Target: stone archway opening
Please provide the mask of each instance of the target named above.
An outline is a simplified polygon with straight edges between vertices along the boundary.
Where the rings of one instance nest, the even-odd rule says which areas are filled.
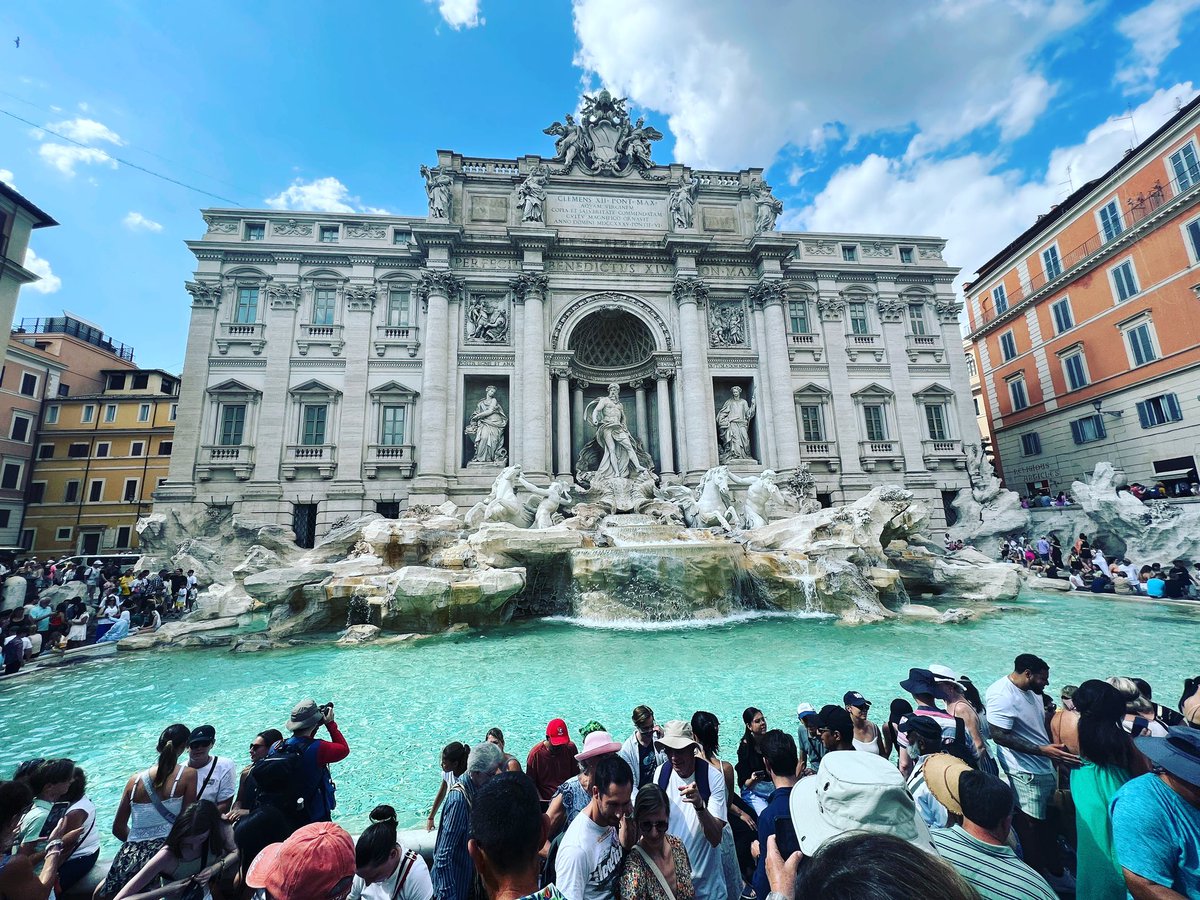
[[[582,320],[572,333],[568,347],[574,354],[574,363],[581,370],[598,373],[605,372],[619,373],[649,364],[655,350],[655,342],[648,328],[642,320],[628,311],[620,309],[602,309],[590,314]]]

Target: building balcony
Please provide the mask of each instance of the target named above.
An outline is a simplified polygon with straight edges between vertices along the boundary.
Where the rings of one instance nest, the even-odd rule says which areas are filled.
[[[886,440],[879,441],[860,441],[860,460],[865,472],[875,472],[877,465],[890,466],[893,471],[902,471],[904,462],[903,455],[898,441]]]
[[[265,346],[265,325],[261,323],[244,323],[222,322],[216,341],[218,352],[222,355],[226,355],[232,345],[248,345],[256,356],[260,354]]]
[[[935,362],[941,363],[944,357],[944,349],[940,337],[933,335],[925,335],[907,334],[906,339],[906,351],[910,362],[916,363],[922,353],[932,354]]]
[[[802,460],[811,464],[815,463],[823,465],[831,472],[838,472],[840,465],[840,459],[835,441],[802,441],[800,447]]]
[[[367,457],[364,463],[364,473],[366,478],[371,479],[376,478],[380,469],[391,469],[399,471],[401,478],[412,478],[415,472],[415,445],[394,445],[370,444],[367,450]]]
[[[316,469],[322,479],[331,479],[335,473],[337,465],[336,456],[336,445],[330,444],[287,445],[281,475],[286,479],[294,479],[299,469]]]
[[[377,325],[374,346],[377,356],[384,357],[389,347],[393,347],[407,351],[408,357],[415,357],[420,346],[418,325]]]
[[[964,471],[966,467],[966,460],[961,440],[922,440],[923,456],[926,468],[932,471],[937,471],[941,466],[952,467]]]
[[[305,323],[301,325],[301,335],[297,340],[297,350],[300,356],[306,356],[310,347],[315,346],[327,346],[333,356],[339,356],[344,348],[343,331],[343,326],[339,324],[320,325]]]
[[[823,356],[824,350],[820,335],[815,333],[791,333],[787,334],[788,341],[789,355],[792,361],[802,358],[801,353],[810,352],[813,362],[820,362]]]
[[[847,357],[853,362],[857,360],[860,353],[867,353],[873,356],[875,362],[882,362],[884,357],[884,350],[882,337],[877,334],[869,334],[847,333],[846,338]]]
[[[200,457],[196,467],[197,480],[205,481],[210,480],[215,471],[231,471],[239,481],[245,481],[251,477],[254,466],[254,446],[244,445],[206,445],[201,447]]]

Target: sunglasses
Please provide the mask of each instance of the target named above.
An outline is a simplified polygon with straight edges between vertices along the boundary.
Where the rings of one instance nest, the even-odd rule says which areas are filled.
[[[649,832],[665,832],[668,828],[669,822],[665,820],[656,820],[652,821],[644,821],[639,823],[639,828],[644,831]]]

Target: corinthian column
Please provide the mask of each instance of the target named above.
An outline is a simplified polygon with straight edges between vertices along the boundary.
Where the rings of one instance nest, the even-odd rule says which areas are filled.
[[[523,457],[520,461],[527,475],[547,475],[549,471],[547,449],[549,442],[547,409],[548,401],[547,375],[545,357],[544,299],[548,279],[543,273],[522,273],[511,283],[517,302],[524,304],[523,356],[519,367],[523,380],[522,390],[524,401],[519,426],[523,431]]]
[[[565,369],[555,370],[557,402],[556,436],[557,444],[557,476],[561,479],[571,476],[571,425],[569,371]]]
[[[449,297],[461,289],[461,282],[448,271],[424,270],[418,280],[417,293],[425,307],[425,322],[422,339],[424,353],[420,407],[421,419],[417,464],[420,475],[443,481],[446,474],[446,439],[448,410],[447,405],[448,389],[446,374],[449,362],[450,343],[449,324]]]
[[[763,310],[766,338],[765,351],[768,375],[768,388],[774,426],[778,468],[785,470],[793,469],[800,463],[799,438],[792,386],[792,380],[783,305],[786,300],[787,284],[781,280],[761,281],[750,288],[750,299]]]
[[[674,460],[670,395],[668,384],[669,372],[660,369],[656,374],[658,437],[660,473],[663,475],[674,474]]]
[[[713,449],[716,445],[714,414],[710,411],[704,371],[708,345],[700,309],[707,303],[708,287],[698,278],[678,278],[673,288],[673,296],[679,307],[682,359],[681,394],[688,475],[699,475],[716,464]]]

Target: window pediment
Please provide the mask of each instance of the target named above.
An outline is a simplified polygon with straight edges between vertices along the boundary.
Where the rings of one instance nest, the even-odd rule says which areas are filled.
[[[888,400],[894,398],[894,393],[886,388],[877,383],[873,383],[853,393],[852,396],[861,400],[871,399]]]
[[[229,379],[207,389],[207,393],[218,397],[222,400],[227,402],[235,398],[258,398],[262,395],[261,391],[235,379]]]
[[[413,400],[420,396],[418,392],[396,381],[392,380],[369,391],[369,395],[375,399],[402,400]]]
[[[937,383],[933,383],[919,391],[914,393],[913,397],[924,399],[939,400],[943,400],[954,396],[954,392],[945,386]]]
[[[289,394],[298,401],[318,402],[322,401],[331,402],[341,397],[341,392],[317,380],[313,379],[294,387],[289,390]]]
[[[823,401],[829,400],[832,396],[831,391],[824,387],[815,383],[809,383],[794,391],[794,396],[801,399],[811,399]]]

